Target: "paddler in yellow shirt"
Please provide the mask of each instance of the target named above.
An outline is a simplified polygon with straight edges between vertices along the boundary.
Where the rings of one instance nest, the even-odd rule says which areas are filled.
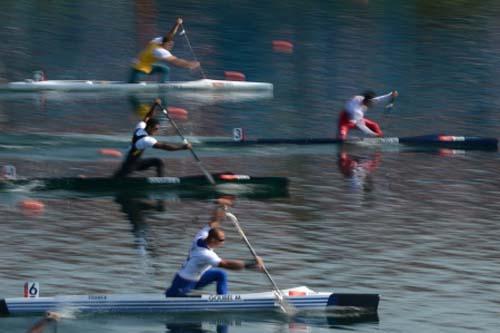
[[[200,67],[200,63],[197,61],[190,61],[179,58],[171,54],[174,44],[174,38],[179,28],[183,22],[182,18],[178,17],[175,24],[168,34],[163,37],[158,37],[150,41],[146,47],[139,55],[132,67],[132,69],[128,83],[137,83],[141,75],[150,75],[158,73],[160,76],[159,83],[166,83],[169,79],[170,65],[183,68],[187,68],[193,70]]]

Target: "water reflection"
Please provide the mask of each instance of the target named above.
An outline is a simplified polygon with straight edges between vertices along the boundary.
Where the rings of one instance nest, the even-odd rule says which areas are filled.
[[[378,324],[379,319],[377,314],[369,314],[345,317],[322,313],[310,314],[299,314],[292,317],[287,317],[279,313],[257,313],[253,315],[245,314],[220,314],[208,316],[203,314],[200,319],[196,320],[186,318],[179,321],[175,319],[168,320],[165,325],[167,332],[177,333],[182,332],[213,332],[215,327],[215,332],[231,332],[235,326],[239,330],[241,326],[256,325],[256,330],[261,323],[270,324],[286,331],[294,333],[303,332],[311,332],[314,327],[321,328],[325,328],[348,329],[349,326],[360,324]]]
[[[132,197],[127,193],[118,193],[115,197],[115,202],[121,206],[121,211],[126,214],[127,218],[132,226],[132,232],[134,236],[134,242],[140,256],[144,258],[141,262],[146,263],[147,266],[151,266],[148,263],[152,262],[151,258],[158,258],[158,248],[155,243],[146,221],[147,213],[150,212],[165,212],[165,200],[159,199],[153,200],[141,199]]]
[[[150,111],[151,105],[154,101],[153,99],[149,98],[140,97],[139,95],[134,94],[130,94],[127,99],[132,111],[138,118],[139,119],[143,119],[148,113]],[[162,100],[162,103],[165,104],[165,100]]]
[[[356,325],[378,325],[379,321],[377,313],[352,313],[349,315],[340,315],[333,313],[314,311],[309,312],[301,312],[291,317],[286,316],[279,312],[255,312],[250,314],[241,312],[218,313],[208,314],[204,313],[190,314],[184,314],[170,317],[165,320],[166,333],[177,333],[224,332],[240,331],[242,327],[249,327],[256,331],[263,331],[266,326],[271,326],[275,329],[265,331],[285,331],[296,333],[310,332],[314,329],[351,329]]]
[[[364,331],[378,330],[379,319],[377,314],[354,314],[347,316],[322,311],[300,312],[291,318],[279,312],[232,312],[214,312],[155,314],[132,315],[128,314],[80,314],[75,317],[66,317],[62,313],[60,318],[53,319],[46,315],[40,319],[33,317],[20,317],[4,318],[0,325],[1,332],[4,324],[10,325],[9,332],[46,333],[56,332],[62,330],[74,333],[119,331],[124,332],[175,333],[202,333],[210,332],[225,333],[246,331],[259,332],[288,332],[295,333],[318,332],[328,332],[334,329]]]
[[[49,332],[54,331],[52,332],[57,332],[57,328],[59,320],[61,319],[60,314],[55,312],[49,311],[47,311],[42,319],[39,320],[32,325],[26,332],[29,333],[38,333]]]
[[[374,189],[374,183],[371,174],[379,167],[381,160],[381,152],[375,152],[369,155],[359,156],[350,154],[344,149],[338,152],[338,167],[341,173],[349,182],[351,190],[357,192],[361,191],[366,192],[372,192]]]
[[[358,313],[360,314],[355,314],[351,316],[343,316],[327,315],[325,316],[327,324],[329,328],[342,328],[347,329],[348,326],[365,323],[366,324],[378,324],[379,320],[378,313]],[[313,326],[312,319],[309,319],[308,324]]]
[[[204,328],[202,322],[196,323],[191,323],[166,323],[166,332],[175,333],[200,333],[213,332],[213,330],[208,329]],[[218,333],[228,333],[228,324],[217,324],[215,331]]]

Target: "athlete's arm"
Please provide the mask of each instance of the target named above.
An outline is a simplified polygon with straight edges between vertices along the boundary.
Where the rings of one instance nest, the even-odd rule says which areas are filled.
[[[398,95],[398,93],[397,91],[393,91],[389,93],[384,95],[378,96],[374,98],[371,100],[373,104],[387,104],[393,102]]]
[[[148,120],[154,116],[155,111],[158,105],[159,106],[161,104],[161,100],[160,99],[156,99],[151,106],[150,109],[143,119],[143,121],[147,123]]]
[[[245,262],[241,260],[236,260],[222,259],[218,265],[218,267],[219,267],[232,270],[241,270],[245,268]]]
[[[227,269],[235,270],[250,269],[254,269],[261,270],[263,266],[263,260],[259,257],[258,257],[254,260],[247,262],[240,260],[230,260],[222,259],[217,267],[221,267]]]
[[[195,69],[199,67],[200,67],[200,63],[197,61],[190,61],[179,58],[175,56],[171,55],[171,56],[164,58],[164,60],[173,65],[177,67],[180,67],[190,69]]]
[[[356,122],[356,127],[362,131],[364,133],[373,136],[377,136],[377,134],[368,128],[365,124],[363,120],[360,120]]]
[[[216,228],[220,227],[222,221],[225,215],[225,213],[223,209],[221,208],[216,208],[213,213],[211,218],[207,225],[211,228]]]
[[[225,212],[227,207],[232,205],[233,201],[232,199],[226,198],[218,198],[216,202],[217,202],[218,205],[214,210],[211,217],[209,223],[208,221],[208,226],[211,228],[219,227],[222,221],[225,217]]]
[[[172,28],[167,34],[168,35],[164,36],[171,40],[173,40],[175,36],[176,35],[179,28],[182,24],[183,23],[183,19],[180,17],[178,17],[176,21],[176,22]]]

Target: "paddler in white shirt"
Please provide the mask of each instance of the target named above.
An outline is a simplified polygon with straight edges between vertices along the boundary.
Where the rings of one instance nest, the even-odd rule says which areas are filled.
[[[156,170],[156,176],[160,177],[164,177],[164,162],[159,158],[150,158],[142,159],[141,157],[144,151],[149,148],[153,148],[171,151],[191,149],[191,143],[177,144],[172,144],[158,141],[152,136],[159,131],[160,127],[159,121],[153,117],[156,109],[161,103],[161,100],[157,99],[152,105],[146,116],[137,124],[133,134],[131,145],[126,157],[119,170],[115,173],[114,177],[126,177],[135,171],[142,171],[154,167]]]
[[[187,259],[181,268],[176,274],[170,286],[166,291],[165,295],[168,297],[180,297],[187,296],[189,292],[195,289],[200,289],[212,283],[216,283],[216,290],[218,295],[228,294],[228,282],[227,273],[222,268],[233,270],[252,269],[262,269],[263,262],[261,258],[247,262],[240,260],[221,259],[214,250],[223,246],[225,239],[225,233],[220,227],[221,222],[225,216],[225,210],[224,206],[228,206],[232,204],[232,200],[224,198],[218,200],[219,207],[215,211],[209,223],[198,232],[193,240]]]
[[[171,54],[174,44],[174,38],[179,28],[183,22],[182,18],[177,18],[176,23],[167,35],[163,37],[158,37],[151,40],[143,51],[142,50],[132,67],[128,83],[137,83],[141,75],[150,75],[158,73],[160,76],[159,82],[162,83],[168,82],[170,69],[168,65],[172,65],[178,67],[190,69],[192,70],[200,67],[200,63],[197,61],[190,61],[179,58]]]
[[[368,109],[377,104],[388,104],[394,101],[394,100],[398,95],[398,91],[393,91],[385,95],[376,97],[374,92],[370,91],[366,91],[362,95],[358,95],[353,97],[347,101],[339,117],[337,138],[342,140],[346,139],[350,129],[357,128],[366,134],[371,136],[382,137],[383,133],[379,125],[375,122],[366,118],[365,119],[365,114]]]

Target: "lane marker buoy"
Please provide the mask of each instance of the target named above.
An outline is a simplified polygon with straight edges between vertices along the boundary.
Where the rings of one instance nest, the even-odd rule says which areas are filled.
[[[294,48],[294,45],[290,42],[283,40],[274,40],[272,41],[273,51],[283,53],[292,53]]]
[[[116,157],[118,158],[123,156],[122,152],[118,150],[114,149],[106,148],[104,148],[99,150],[99,153],[104,156]]]
[[[225,70],[224,75],[227,80],[240,81],[245,81],[246,79],[246,77],[243,73],[235,71],[226,71]]]
[[[31,199],[24,199],[18,203],[18,205],[23,213],[29,216],[32,216],[39,215],[44,212],[45,206],[42,202],[37,200]]]

